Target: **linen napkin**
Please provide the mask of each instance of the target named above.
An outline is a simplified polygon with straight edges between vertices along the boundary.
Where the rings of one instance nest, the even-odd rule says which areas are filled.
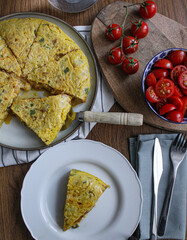
[[[47,150],[47,149],[42,150],[30,151],[19,151],[5,148],[5,147],[0,146],[0,167],[25,163],[30,162],[37,159],[43,152]],[[93,103],[92,111],[105,112],[109,111],[115,101],[111,92],[106,84],[104,79],[99,69],[97,67],[98,73],[98,86],[97,93],[94,104]],[[84,122],[81,126],[76,132],[67,139],[64,141],[70,141],[68,140],[75,139],[86,138],[89,133],[93,127],[94,127],[95,123],[88,123]],[[91,26],[75,26],[75,28],[84,38],[90,47],[92,48],[90,34]]]
[[[130,160],[138,175],[142,185],[143,195],[143,199],[142,214],[139,226],[139,239],[150,239],[151,225],[150,226],[151,218],[152,191],[152,160],[154,143],[154,139],[158,137],[162,149],[163,163],[163,173],[160,182],[158,194],[158,222],[160,216],[168,184],[170,180],[170,176],[172,171],[172,164],[170,160],[169,153],[169,149],[171,144],[173,140],[178,134],[153,134],[149,135],[140,135],[136,138],[129,138],[130,156]],[[159,238],[167,239],[165,238],[174,239],[185,239],[186,227],[186,192],[187,183],[186,185],[187,159],[187,154],[185,158],[179,167],[175,184],[173,194],[165,235]]]

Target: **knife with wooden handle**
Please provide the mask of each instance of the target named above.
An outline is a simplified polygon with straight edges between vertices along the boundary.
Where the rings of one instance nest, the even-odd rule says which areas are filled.
[[[91,122],[104,123],[122,125],[137,126],[141,126],[143,123],[143,116],[142,114],[134,113],[128,113],[110,112],[99,112],[86,111],[82,112],[76,113],[76,117],[79,121],[84,122]]]

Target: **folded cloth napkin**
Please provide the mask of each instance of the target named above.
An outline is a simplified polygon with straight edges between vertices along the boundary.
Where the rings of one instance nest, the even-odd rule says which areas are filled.
[[[47,149],[42,150],[30,151],[21,151],[13,150],[2,147],[0,147],[0,167],[25,163],[35,160]],[[115,101],[111,92],[106,84],[102,75],[100,71],[98,69],[98,82],[97,87],[98,85],[97,93],[94,104],[93,103],[92,111],[105,112],[109,111]],[[86,138],[89,133],[93,127],[94,127],[95,123],[83,123],[79,129],[72,135],[67,139],[65,140],[67,141],[73,139],[75,139]],[[91,41],[90,34],[91,26],[76,26],[75,28],[84,38],[90,46],[91,48]]]
[[[140,239],[149,239],[151,230],[150,228],[151,216],[152,192],[152,160],[154,143],[154,139],[158,137],[162,149],[163,163],[163,173],[160,182],[159,186],[158,199],[158,221],[159,219],[164,200],[172,169],[172,164],[170,160],[169,153],[169,149],[173,139],[178,135],[176,134],[153,134],[149,135],[140,135],[136,138],[129,138],[130,160],[138,175],[142,185],[143,195],[143,199],[142,214],[140,222],[138,231]],[[165,235],[160,238],[167,239],[165,238],[174,239],[185,239],[186,227],[186,201],[187,199],[186,194],[187,186],[186,182],[187,164],[187,153],[185,158],[179,167],[175,184],[173,194]]]

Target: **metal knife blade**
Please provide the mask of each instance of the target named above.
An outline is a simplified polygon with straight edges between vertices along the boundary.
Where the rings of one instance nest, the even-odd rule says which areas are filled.
[[[158,191],[159,184],[163,171],[163,165],[162,152],[159,140],[158,138],[155,138],[154,146],[153,163],[153,206],[153,214],[152,227],[151,240],[156,239],[157,239],[157,209]]]

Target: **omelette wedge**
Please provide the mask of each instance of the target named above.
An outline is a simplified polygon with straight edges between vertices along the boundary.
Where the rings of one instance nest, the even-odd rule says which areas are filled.
[[[31,47],[36,36],[37,31],[42,20],[41,19],[31,18],[14,18],[6,20],[0,22],[0,34],[1,36],[5,41],[8,46],[16,57],[18,62],[19,63],[21,68],[24,66]]]
[[[67,95],[63,95],[49,96],[50,97],[38,98],[24,99],[18,98],[12,103],[11,109],[15,115],[19,117],[19,119],[25,123],[30,129],[34,131],[45,144],[48,145],[54,140],[61,129],[71,108],[71,98]]]
[[[103,193],[109,186],[110,185],[105,184],[103,181],[96,177],[88,173],[74,169],[72,169],[69,175],[66,200],[64,211],[64,223],[63,230],[65,231],[74,226],[78,224],[81,220],[95,205],[95,204],[99,198]]]
[[[22,75],[21,74],[21,69],[17,61],[17,60],[13,54],[7,46],[5,42],[1,36],[0,38],[0,69],[3,70],[4,70],[10,73],[14,73],[18,76]]]
[[[11,104],[14,99],[20,92],[19,82],[14,78],[10,76],[10,75],[0,71],[0,128],[8,115],[8,111]]]

